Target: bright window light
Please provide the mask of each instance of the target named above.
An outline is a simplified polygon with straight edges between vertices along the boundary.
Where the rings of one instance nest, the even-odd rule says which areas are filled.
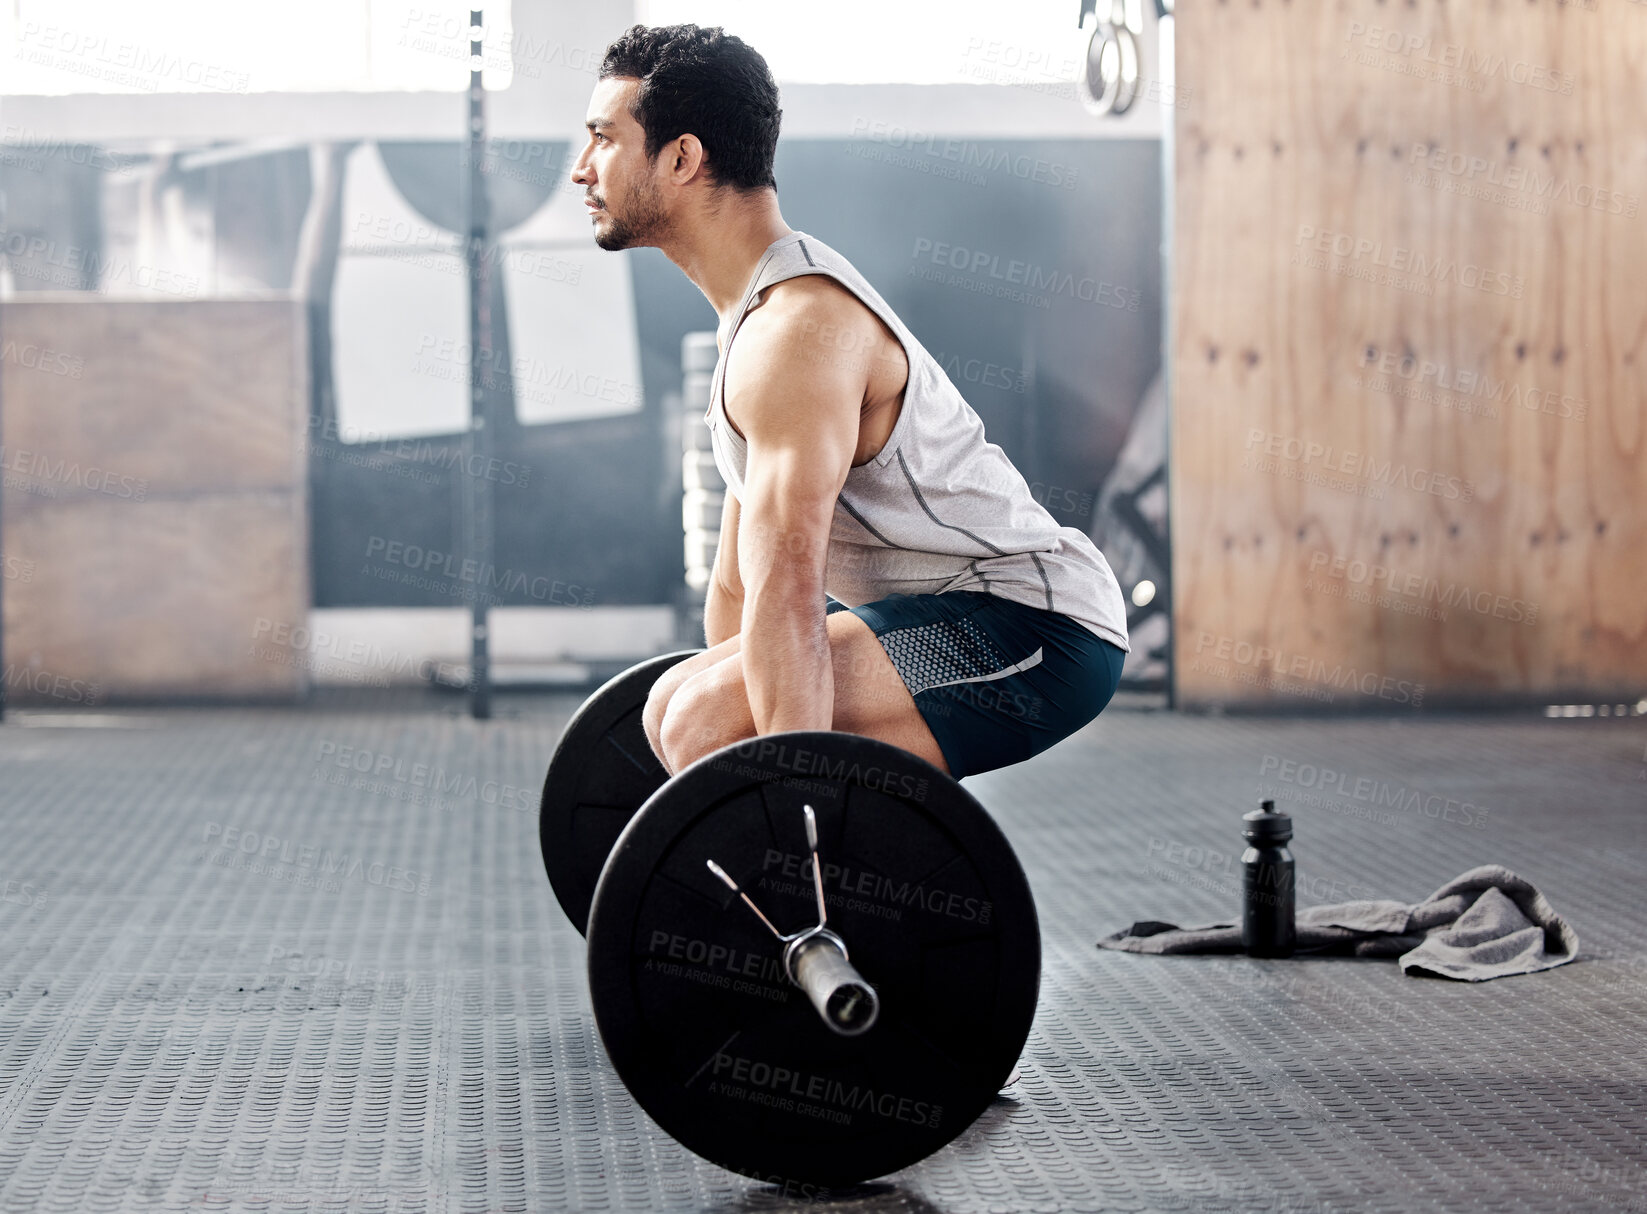
[[[1076,0],[1031,0],[1027,4],[992,0],[832,0],[822,8],[760,0],[637,0],[637,20],[648,25],[686,23],[721,27],[745,40],[764,56],[779,83],[989,83],[1031,87],[1068,86],[1074,81],[1092,30],[1078,31],[1076,23],[1080,8]]]
[[[205,0],[14,0],[0,5],[0,94],[18,95],[360,91],[460,91],[469,87],[470,35],[468,0],[288,0],[254,6]],[[511,85],[512,0],[485,3],[484,82],[489,90]]]

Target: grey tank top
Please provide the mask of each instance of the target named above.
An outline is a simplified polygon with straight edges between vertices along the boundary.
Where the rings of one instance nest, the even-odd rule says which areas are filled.
[[[769,245],[729,326],[725,325],[706,418],[716,465],[732,494],[742,500],[748,444],[726,420],[723,368],[742,321],[761,292],[776,283],[807,274],[827,275],[846,287],[890,328],[904,347],[910,369],[901,412],[885,447],[867,463],[850,469],[834,511],[825,579],[828,594],[850,607],[891,596],[974,591],[1066,615],[1122,649],[1129,650],[1124,599],[1107,561],[1085,533],[1059,524],[1033,496],[1026,481],[1001,448],[986,440],[982,423],[940,366],[862,275],[841,255],[806,233],[794,232]]]

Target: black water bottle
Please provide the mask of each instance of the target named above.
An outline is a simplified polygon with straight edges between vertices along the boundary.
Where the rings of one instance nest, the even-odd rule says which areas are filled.
[[[1244,882],[1243,943],[1248,954],[1253,957],[1280,958],[1292,956],[1295,947],[1294,862],[1285,844],[1293,837],[1291,816],[1275,812],[1273,800],[1264,800],[1261,809],[1244,814],[1244,835],[1249,844],[1242,856]]]

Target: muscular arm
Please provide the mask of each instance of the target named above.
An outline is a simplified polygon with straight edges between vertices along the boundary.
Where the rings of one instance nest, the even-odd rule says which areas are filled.
[[[737,551],[740,512],[737,499],[728,490],[725,494],[718,544],[706,596],[704,620],[706,645],[711,648],[740,632],[744,598],[744,592],[738,568]]]
[[[758,732],[831,728],[834,700],[831,655],[825,625],[825,569],[833,510],[852,463],[867,378],[862,360],[818,358],[817,333],[824,324],[861,324],[868,313],[840,289],[821,280],[796,280],[797,289],[778,293],[745,320],[727,376],[727,411],[750,445],[735,554],[743,592],[740,650],[750,705]]]

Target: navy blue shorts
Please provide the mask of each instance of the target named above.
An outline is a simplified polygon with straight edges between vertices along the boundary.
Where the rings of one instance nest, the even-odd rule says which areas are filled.
[[[1093,720],[1110,701],[1122,671],[1125,651],[1066,616],[978,592],[959,591],[942,594],[897,595],[852,608],[831,600],[827,611],[851,610],[873,630],[913,697],[955,778],[1016,764],[1038,754]]]

